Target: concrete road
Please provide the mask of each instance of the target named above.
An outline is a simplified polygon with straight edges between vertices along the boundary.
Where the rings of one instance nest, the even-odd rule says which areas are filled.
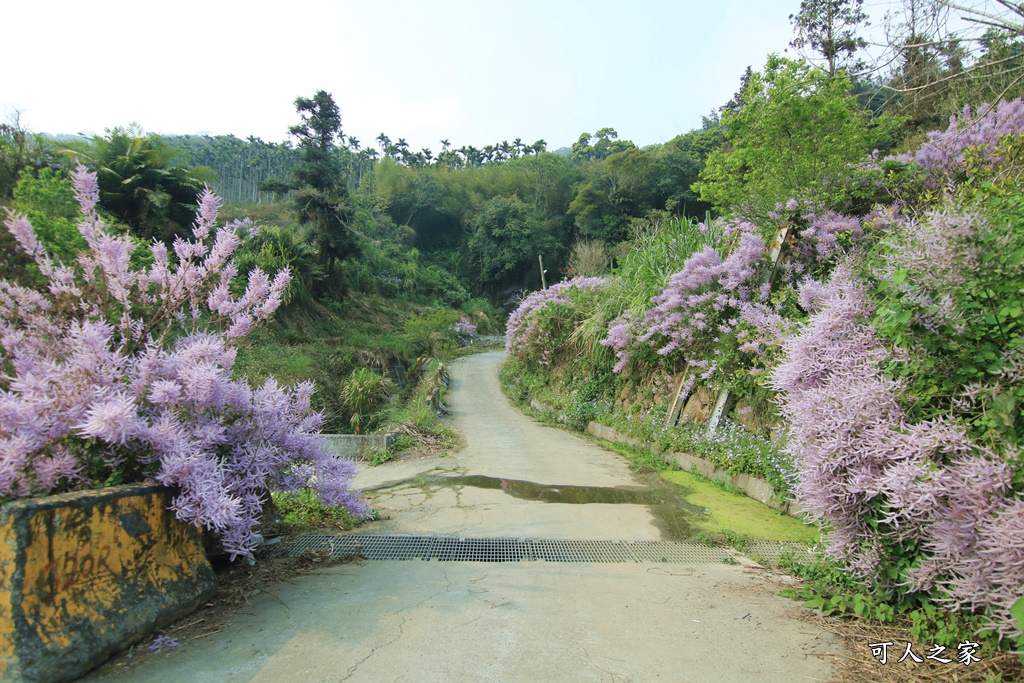
[[[778,595],[784,579],[756,566],[716,564],[611,564],[446,562],[413,560],[338,566],[282,584],[232,616],[223,631],[145,659],[127,671],[90,676],[91,681],[299,681],[303,683],[353,681],[560,681],[785,682],[830,680],[830,655],[840,649],[836,639],[801,618],[801,608]],[[541,427],[511,408],[500,392],[495,374],[503,354],[482,354],[453,363],[449,401],[456,425],[468,439],[466,449],[447,457],[390,463],[361,472],[358,482],[388,518],[361,533],[457,534],[463,536],[638,540],[659,540],[662,535],[646,505],[546,503],[518,498],[497,489],[447,485],[437,477],[479,474],[545,484],[612,487],[638,484],[620,457],[563,431]]]

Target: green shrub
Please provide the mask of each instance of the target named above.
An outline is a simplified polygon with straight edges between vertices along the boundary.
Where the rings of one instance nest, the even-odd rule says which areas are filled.
[[[342,507],[323,505],[312,490],[304,489],[294,493],[274,492],[270,495],[281,518],[281,532],[286,533],[297,533],[324,528],[330,528],[342,530],[349,530],[360,525],[362,521],[349,513]]]
[[[389,378],[377,373],[367,367],[356,368],[343,382],[340,391],[341,404],[348,411],[350,423],[355,433],[369,430],[373,423],[372,413],[384,403],[392,393],[393,384]]]
[[[405,322],[404,327],[405,332],[404,336],[418,356],[430,356],[445,359],[457,348],[457,337],[454,327],[461,317],[460,312],[446,308],[436,308],[425,314],[413,317]]]

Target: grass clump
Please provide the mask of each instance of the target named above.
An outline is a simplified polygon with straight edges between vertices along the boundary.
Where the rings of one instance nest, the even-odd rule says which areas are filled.
[[[279,529],[283,534],[300,533],[318,529],[351,530],[361,525],[363,521],[349,513],[343,507],[324,505],[312,490],[304,489],[296,492],[273,492],[271,496],[279,517]]]

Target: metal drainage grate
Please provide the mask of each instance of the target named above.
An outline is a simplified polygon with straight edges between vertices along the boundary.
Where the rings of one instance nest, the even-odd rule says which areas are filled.
[[[793,542],[758,540],[749,543],[743,552],[756,561],[769,564],[778,564],[785,556],[801,562],[810,562],[816,557],[812,549],[804,544]]]
[[[695,564],[719,563],[734,554],[729,549],[679,542],[493,538],[463,538],[447,536],[417,536],[361,535],[335,536],[309,535],[284,543],[272,550],[272,556],[298,556],[308,552],[329,551],[333,557],[359,556],[369,560],[410,560],[414,559],[448,561],[505,562],[538,561],[577,563],[621,563],[625,562]]]

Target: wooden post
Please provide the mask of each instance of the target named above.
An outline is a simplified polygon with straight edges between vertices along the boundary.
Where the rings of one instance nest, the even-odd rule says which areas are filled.
[[[540,275],[542,283],[542,289],[546,289],[545,271],[544,269],[542,255],[538,255],[540,270]]]
[[[682,392],[688,378],[688,363],[684,365],[681,375],[679,383],[674,393],[674,397],[667,414],[666,419],[666,427],[672,427],[677,424],[681,411],[685,402],[682,398]]]
[[[778,227],[769,251],[769,258],[772,264],[772,269],[769,278],[769,283],[773,282],[786,240],[791,231],[791,226],[787,224]]]

